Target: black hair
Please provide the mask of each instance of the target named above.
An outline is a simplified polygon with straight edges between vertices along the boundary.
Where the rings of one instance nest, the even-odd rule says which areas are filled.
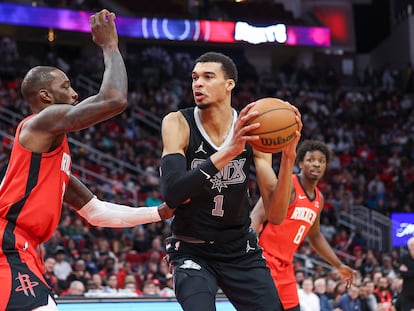
[[[324,154],[326,158],[326,162],[329,163],[332,159],[332,152],[330,149],[324,142],[316,140],[304,140],[299,146],[297,150],[297,161],[303,161],[305,156],[307,152],[318,150]]]
[[[222,69],[224,73],[226,78],[233,79],[237,84],[238,78],[238,73],[237,68],[235,64],[231,58],[224,54],[217,52],[207,52],[198,57],[195,62],[196,63],[214,62],[223,64],[222,65]]]

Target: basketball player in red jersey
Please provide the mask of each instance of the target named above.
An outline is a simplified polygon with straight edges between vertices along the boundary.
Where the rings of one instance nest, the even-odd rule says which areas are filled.
[[[42,258],[37,251],[41,243],[49,239],[56,229],[61,216],[62,201],[67,202],[83,217],[93,225],[111,227],[131,227],[139,224],[158,221],[172,216],[172,210],[164,204],[154,208],[136,208],[100,201],[75,177],[71,175],[71,160],[66,133],[83,129],[110,118],[127,109],[127,76],[124,62],[118,47],[118,37],[114,21],[115,15],[105,9],[89,17],[93,41],[102,48],[105,67],[101,88],[97,94],[79,102],[77,93],[73,90],[67,76],[57,68],[41,66],[32,68],[23,79],[21,89],[23,97],[30,105],[33,114],[24,119],[17,128],[8,168],[0,186],[0,283],[2,287],[0,297],[0,310],[58,310],[51,291],[42,275],[44,271]]]
[[[321,257],[337,269],[342,279],[346,281],[348,286],[354,282],[354,270],[343,264],[334,252],[323,235],[320,231],[320,214],[324,205],[324,198],[317,186],[318,181],[322,178],[331,159],[331,151],[323,142],[311,140],[306,140],[299,145],[297,152],[297,156],[300,173],[292,176],[292,190],[286,219],[279,225],[275,225],[266,221],[262,200],[258,201],[251,214],[252,228],[258,232],[259,242],[263,249],[263,254],[270,269],[281,299],[284,310],[295,311],[300,310],[296,281],[292,262],[294,254],[306,236],[312,246]]]

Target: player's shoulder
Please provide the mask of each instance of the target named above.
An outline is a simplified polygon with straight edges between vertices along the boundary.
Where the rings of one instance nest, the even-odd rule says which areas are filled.
[[[180,122],[184,121],[184,117],[181,111],[172,111],[174,112],[169,112],[168,114],[164,116],[162,122],[167,124],[172,123],[176,123],[176,122],[180,123]]]

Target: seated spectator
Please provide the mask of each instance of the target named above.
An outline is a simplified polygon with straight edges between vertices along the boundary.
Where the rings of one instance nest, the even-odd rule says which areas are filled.
[[[319,311],[321,310],[319,297],[313,292],[313,287],[314,287],[312,278],[305,278],[302,283],[302,287],[298,289],[298,294],[300,306],[300,310],[303,311]]]
[[[72,271],[72,269],[71,265],[66,259],[66,252],[64,248],[60,246],[58,246],[55,252],[55,257],[56,263],[55,263],[53,271],[59,282],[60,280],[62,284],[66,283],[66,280],[69,275]],[[62,289],[66,289],[68,287],[66,287]]]
[[[175,297],[175,292],[173,286],[174,286],[173,275],[171,274],[167,274],[165,278],[166,278],[166,286],[163,288],[161,290],[159,294],[162,297]]]
[[[124,282],[123,290],[128,290],[135,294],[137,296],[142,296],[143,294],[141,290],[137,287],[137,283],[134,275],[127,275],[125,278],[125,284]]]
[[[321,221],[320,228],[321,233],[322,233],[327,240],[327,241],[331,243],[337,231],[335,227],[331,222],[328,216],[323,216]]]
[[[62,293],[61,296],[70,297],[83,297],[85,293],[85,287],[83,283],[81,281],[75,280],[70,283],[68,290]]]
[[[95,259],[94,261],[93,255],[90,249],[86,248],[84,248],[81,253],[81,259],[84,260],[85,264],[86,270],[91,275],[92,275],[99,272],[99,269],[97,265]]]
[[[143,296],[148,297],[159,297],[160,295],[159,281],[157,279],[153,279],[151,280],[149,279],[145,281],[144,282],[142,290]]]
[[[67,283],[70,284],[72,281],[77,280],[81,281],[84,285],[86,285],[88,280],[92,278],[91,277],[90,273],[86,270],[86,268],[84,260],[80,259],[74,263],[73,267],[73,271],[68,275],[67,279]]]
[[[47,283],[53,291],[54,290],[55,290],[57,285],[57,281],[58,281],[54,273],[54,267],[56,263],[56,261],[54,257],[47,257],[44,262],[45,270],[44,277]]]
[[[92,280],[94,284],[93,288],[96,290],[98,290],[103,291],[104,289],[102,276],[97,273],[96,273],[92,275]]]
[[[352,284],[349,288],[347,292],[341,296],[334,306],[334,308],[340,308],[340,310],[345,311],[362,311],[362,307],[360,298],[359,297],[360,290],[358,286],[354,284]]]
[[[390,289],[389,284],[388,278],[384,276],[383,276],[379,279],[378,286],[374,291],[373,293],[376,297],[379,309],[385,311],[392,311],[392,304],[393,294]]]
[[[111,274],[107,276],[105,280],[105,285],[103,292],[106,293],[116,293],[118,290],[118,280],[116,274]]]
[[[327,283],[325,278],[319,278],[314,281],[315,294],[319,297],[320,307],[320,311],[333,311],[333,308],[326,293],[326,283]]]

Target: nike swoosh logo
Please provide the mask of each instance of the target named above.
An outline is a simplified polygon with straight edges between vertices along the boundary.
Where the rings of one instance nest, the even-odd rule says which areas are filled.
[[[206,179],[210,179],[211,177],[211,175],[210,175],[201,169],[199,169],[201,173],[203,173],[206,177]]]
[[[305,199],[308,197],[305,195],[299,195],[298,198],[301,199]]]

